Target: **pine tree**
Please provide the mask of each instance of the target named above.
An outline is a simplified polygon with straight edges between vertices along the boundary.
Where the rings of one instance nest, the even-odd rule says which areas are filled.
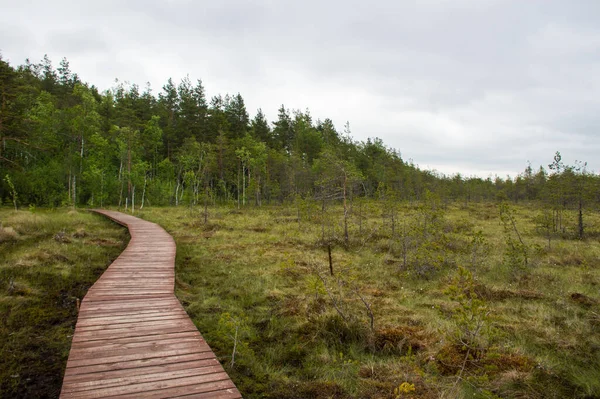
[[[162,128],[164,133],[165,146],[167,158],[171,158],[175,149],[177,146],[177,135],[179,111],[179,98],[176,86],[171,78],[169,78],[166,85],[163,88],[163,92],[159,94],[159,107],[161,107],[163,124]]]
[[[273,132],[274,138],[278,149],[282,149],[289,153],[291,152],[294,139],[294,133],[292,127],[292,122],[288,109],[287,111],[283,104],[278,111],[278,120],[272,123],[274,124]]]
[[[247,132],[249,123],[249,117],[242,97],[239,93],[231,98],[226,103],[224,111],[229,125],[230,138],[237,139],[244,137]]]
[[[268,122],[265,116],[260,108],[259,108],[256,115],[252,121],[250,130],[252,135],[255,139],[265,143],[269,146],[273,146],[274,142],[271,130]]]

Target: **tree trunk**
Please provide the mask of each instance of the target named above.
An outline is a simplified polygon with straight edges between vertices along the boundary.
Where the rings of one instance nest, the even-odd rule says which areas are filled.
[[[245,206],[246,193],[245,191],[246,185],[245,180],[246,182],[246,169],[245,164],[242,164],[242,205]]]
[[[330,274],[332,276],[334,276],[333,266],[332,259],[331,249],[331,245],[329,242],[327,246],[328,251],[328,255]]]
[[[81,139],[80,158],[80,175],[82,174],[83,168],[84,150],[84,138],[82,134]]]
[[[143,209],[145,201],[145,194],[147,182],[147,174],[145,174],[143,190],[142,194],[142,198],[141,203],[140,210]]]
[[[118,208],[119,207],[120,209],[122,205],[122,197],[124,185],[124,181],[122,177],[123,164],[123,160],[121,159],[119,171],[119,180],[121,183]]]

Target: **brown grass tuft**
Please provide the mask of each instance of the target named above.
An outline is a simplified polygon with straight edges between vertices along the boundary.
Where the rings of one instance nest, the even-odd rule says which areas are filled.
[[[0,227],[0,244],[5,243],[18,241],[18,234],[13,228],[9,226],[10,227]]]

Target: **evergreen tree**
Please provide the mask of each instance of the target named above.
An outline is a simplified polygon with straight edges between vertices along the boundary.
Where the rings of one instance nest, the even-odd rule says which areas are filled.
[[[159,94],[159,108],[161,112],[161,118],[163,122],[162,128],[164,133],[164,137],[166,153],[167,158],[171,158],[177,146],[177,127],[179,112],[179,98],[176,86],[171,78],[169,78],[166,85],[163,88],[163,92]]]
[[[253,137],[257,140],[261,141],[271,147],[273,146],[274,142],[271,130],[268,122],[265,116],[260,108],[259,108],[256,115],[252,121],[250,130]]]
[[[225,113],[229,127],[230,138],[237,139],[244,137],[247,132],[249,123],[249,117],[242,97],[239,93],[231,98],[225,103]]]
[[[273,132],[274,138],[276,143],[277,149],[282,149],[289,153],[291,152],[294,139],[294,133],[292,127],[292,122],[288,109],[287,111],[283,104],[278,111],[278,120],[272,123],[274,124]]]

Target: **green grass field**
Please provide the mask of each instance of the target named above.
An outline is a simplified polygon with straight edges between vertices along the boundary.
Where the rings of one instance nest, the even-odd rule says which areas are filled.
[[[600,214],[586,214],[587,240],[575,240],[576,214],[564,213],[565,230],[552,235],[550,245],[537,220],[542,210],[532,206],[512,206],[514,225],[502,223],[497,204],[442,205],[432,200],[421,204],[385,205],[356,201],[348,214],[348,241],[344,236],[342,206],[330,208],[323,214],[319,204],[299,200],[295,205],[238,209],[223,206],[209,208],[208,223],[204,223],[200,208],[149,208],[135,214],[164,226],[177,241],[176,294],[246,398],[585,398],[600,397],[600,241]],[[33,386],[51,380],[59,390],[59,362],[65,362],[75,317],[74,301],[120,250],[127,238],[122,229],[96,216],[66,211],[32,213],[3,210],[1,281],[3,329],[2,393],[30,378]],[[57,349],[52,370],[45,370],[46,347]],[[32,308],[14,321],[15,309]],[[61,301],[45,299],[47,291]],[[42,321],[48,327],[32,332]],[[327,247],[331,246],[331,268]],[[38,337],[43,343],[32,345]]]

